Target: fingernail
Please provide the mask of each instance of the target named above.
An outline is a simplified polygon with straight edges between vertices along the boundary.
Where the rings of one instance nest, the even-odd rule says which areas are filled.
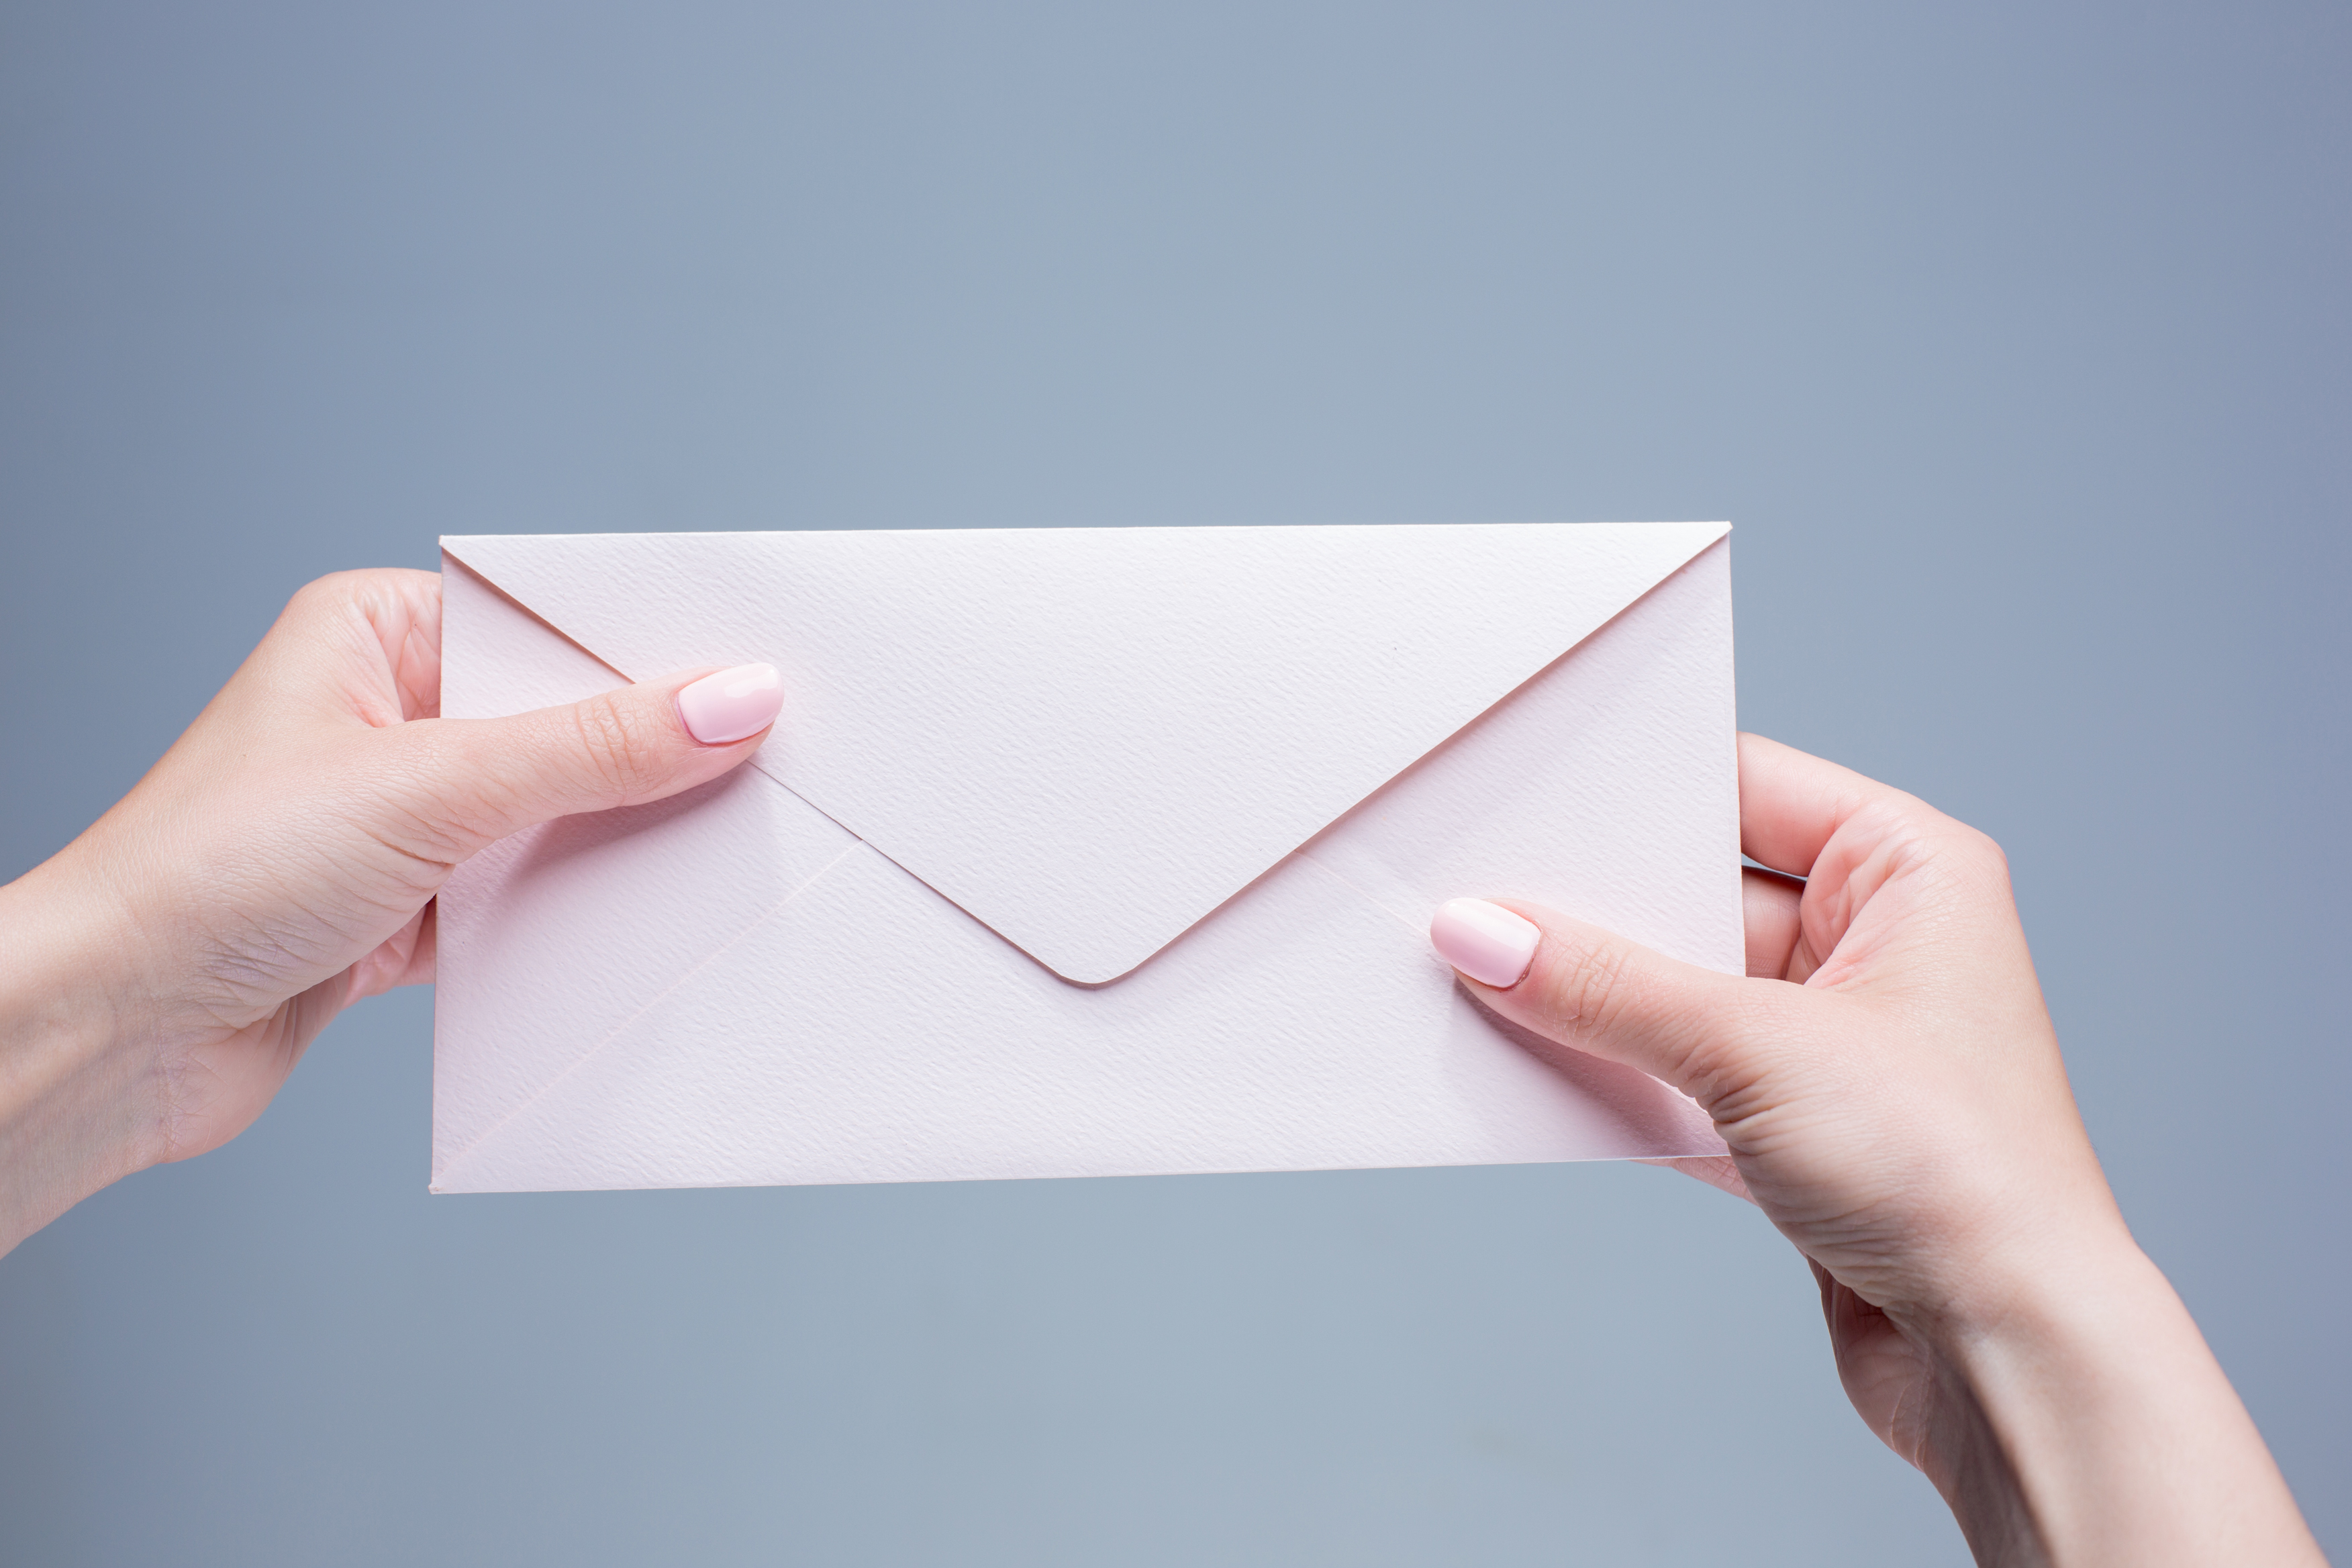
[[[682,722],[698,742],[713,745],[732,742],[755,734],[776,720],[783,700],[780,672],[770,663],[754,663],[726,669],[698,679],[677,692],[677,704]]]
[[[1540,937],[1540,928],[1510,910],[1481,900],[1464,898],[1448,901],[1438,908],[1430,926],[1430,938],[1438,954],[1460,972],[1492,987],[1507,988],[1517,984],[1528,971]]]

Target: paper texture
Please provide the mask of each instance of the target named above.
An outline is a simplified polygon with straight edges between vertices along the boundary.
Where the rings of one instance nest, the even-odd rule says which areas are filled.
[[[751,765],[684,797],[520,834],[462,867],[441,897],[433,1184],[441,1191],[944,1179],[1507,1162],[1721,1152],[1696,1108],[1639,1073],[1516,1042],[1458,992],[1423,935],[1435,904],[1467,892],[1538,898],[1694,962],[1735,973],[1742,966],[1727,526],[1716,523],[462,537],[445,540],[444,711],[454,718],[522,711],[686,666],[770,659],[786,674],[786,715]]]

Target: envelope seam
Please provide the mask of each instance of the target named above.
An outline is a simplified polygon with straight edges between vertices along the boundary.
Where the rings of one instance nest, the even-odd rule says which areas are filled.
[[[433,1174],[436,1187],[512,1121],[525,1113],[619,1038],[624,1037],[653,1009],[779,914],[858,849],[870,847],[861,840],[856,840],[729,939],[678,975],[674,981],[648,999],[530,1097],[478,1135]]]
[[[1407,775],[1660,588],[1724,543],[1729,529],[1724,521],[1691,521],[1661,525],[1612,524],[1598,538],[1626,542],[1609,545],[1607,580],[1617,584],[1642,584],[1629,597],[1620,590],[1577,601],[1580,624],[1585,608],[1605,615],[1563,647],[1549,637],[1526,649],[1536,668],[1519,670],[1498,694],[1490,689],[1500,670],[1517,667],[1496,665],[1474,686],[1464,686],[1467,711],[1457,714],[1454,703],[1430,709],[1397,742],[1363,754],[1372,778],[1360,778],[1351,764],[1346,791],[1336,789],[1341,773],[1328,774],[1336,797],[1318,820],[1284,820],[1282,836],[1234,827],[1232,823],[1254,821],[1260,810],[1254,794],[1246,809],[1225,810],[1202,836],[1221,845],[1233,838],[1236,849],[1219,859],[1217,876],[1185,881],[1176,893],[1166,858],[1144,857],[1118,863],[1129,894],[1127,908],[1107,903],[1088,912],[1083,925],[1055,907],[1038,904],[1035,876],[1004,869],[1001,856],[966,854],[968,836],[935,840],[910,827],[908,809],[876,803],[880,795],[853,773],[844,782],[819,769],[814,783],[832,801],[824,805],[783,777],[796,754],[788,748],[750,765],[810,807],[864,839],[886,858],[1066,982],[1083,985],[1110,983],[1143,966],[1280,860],[1280,849],[1301,847]],[[583,637],[615,637],[638,644],[631,658],[653,658],[637,621],[615,621],[589,606],[604,603],[593,595],[574,595],[564,574],[534,563],[565,558],[510,550],[515,536],[445,536],[442,548],[449,559],[550,631],[618,671]],[[619,561],[667,561],[659,551],[646,557],[643,542],[686,538],[727,541],[740,537],[791,539],[793,534],[740,536],[711,532],[683,535],[548,536],[608,541],[625,548]],[[501,573],[530,584],[533,598],[562,606],[563,619],[587,628],[570,631],[520,599],[467,556],[478,551]],[[1104,877],[1080,868],[1063,879],[1090,895],[1103,884]],[[1327,776],[1322,763],[1312,760],[1307,771],[1318,781]],[[835,810],[845,804],[858,825],[852,828]],[[1107,837],[1123,847],[1130,836],[1113,830]],[[1129,918],[1129,910],[1148,903],[1150,913]],[[1055,808],[1038,807],[1051,830]],[[1576,549],[1563,544],[1570,562],[1585,559]],[[1234,532],[1277,534],[1286,531],[1243,529]],[[1654,571],[1657,561],[1675,561],[1663,574]],[[924,537],[928,531],[903,531],[908,540]],[[1252,852],[1243,856],[1237,847],[1245,839]],[[842,539],[885,537],[841,533]],[[1482,699],[1472,705],[1465,696],[1475,691]],[[1375,771],[1368,763],[1377,754],[1381,765]],[[1024,797],[1039,793],[1022,784]],[[1538,525],[1543,537],[1559,531]],[[1034,538],[1034,531],[1003,531]],[[1270,789],[1262,798],[1285,798]],[[1653,541],[1664,541],[1653,558]],[[764,626],[756,614],[748,626]]]
[[[635,684],[636,679],[563,629],[448,547],[445,537],[441,546],[443,553],[488,590],[551,635],[603,666],[623,683]]]

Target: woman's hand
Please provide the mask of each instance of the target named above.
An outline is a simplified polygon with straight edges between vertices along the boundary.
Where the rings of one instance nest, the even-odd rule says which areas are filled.
[[[723,774],[757,750],[782,703],[775,671],[767,666],[680,673],[564,707],[495,721],[439,719],[440,581],[434,574],[385,570],[336,574],[304,587],[245,665],[137,788],[60,854],[0,891],[0,931],[8,945],[0,998],[0,1252],[90,1192],[132,1171],[216,1148],[259,1115],[319,1029],[356,998],[433,978],[435,895],[457,864],[499,837],[556,816],[662,798]]]
[[[1549,1039],[1649,1071],[1690,1095],[1713,1116],[1730,1158],[1675,1163],[1754,1202],[1813,1264],[1845,1390],[1872,1429],[1936,1481],[1984,1563],[2318,1564],[2322,1559],[2258,1435],[2171,1289],[2135,1245],[2109,1193],[2072,1098],[1997,845],[1908,795],[1772,742],[1740,738],[1742,849],[1770,871],[1746,875],[1748,980],[1693,969],[1538,906],[1459,900],[1439,910],[1432,939],[1484,1005]]]
[[[1937,1481],[1985,1562],[2320,1563],[2318,1552],[2243,1410],[2170,1289],[2129,1238],[2077,1117],[1995,846],[1908,796],[1764,740],[1742,738],[1743,847],[1782,875],[1748,874],[1748,981],[1689,968],[1540,908],[1459,900],[1441,910],[1432,936],[1487,1005],[1551,1039],[1658,1074],[1708,1109],[1732,1152],[1728,1161],[1682,1163],[1758,1204],[1813,1262],[1846,1389],[1873,1429]],[[439,580],[428,573],[345,573],[304,588],[247,663],[138,788],[61,853],[1,890],[0,1251],[95,1189],[139,1168],[216,1148],[259,1114],[317,1031],[353,999],[433,975],[433,898],[456,864],[500,837],[559,816],[660,798],[717,777],[756,751],[782,702],[772,668],[686,672],[558,709],[489,721],[439,719]]]

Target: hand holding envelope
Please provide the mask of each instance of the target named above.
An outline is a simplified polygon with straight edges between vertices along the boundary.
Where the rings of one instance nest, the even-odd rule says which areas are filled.
[[[1720,527],[1649,526],[454,540],[447,574],[352,572],[314,583],[140,786],[60,854],[2,889],[0,1249],[127,1170],[212,1148],[250,1121],[326,1020],[372,991],[434,979],[434,910],[442,920],[434,1168],[441,1189],[1106,1173],[1666,1154],[1754,1201],[1812,1264],[1847,1391],[1874,1430],[1937,1480],[1987,1559],[2319,1563],[2277,1468],[2177,1295],[2130,1237],[2079,1121],[1997,846],[1901,792],[1750,735],[1731,750],[1727,584]]]
[[[1461,994],[1422,935],[1436,905],[1465,889],[1515,892],[1582,915],[1686,961],[1738,973],[1741,949],[1727,559],[1721,523],[476,537],[446,540],[443,712],[467,718],[544,707],[681,664],[766,660],[782,672],[787,717],[745,770],[674,800],[533,828],[467,861],[441,893],[433,1184],[441,1191],[945,1179],[1453,1163],[1721,1152],[1705,1115],[1644,1074],[1559,1051],[1539,1056]]]

